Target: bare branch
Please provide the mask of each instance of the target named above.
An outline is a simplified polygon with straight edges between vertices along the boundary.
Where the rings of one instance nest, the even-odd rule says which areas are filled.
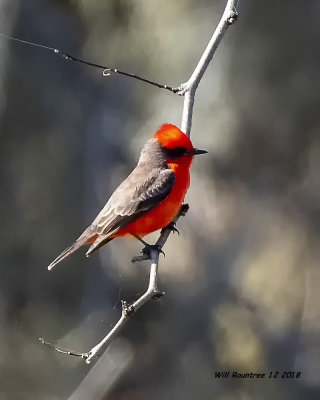
[[[173,93],[186,96],[185,97],[181,129],[190,137],[193,106],[195,93],[198,85],[218,46],[228,27],[236,21],[238,16],[236,8],[238,0],[228,0],[224,13],[218,25],[199,62],[189,80],[178,87],[174,87],[164,84],[160,84],[154,81],[142,77],[135,74],[122,71],[116,68],[108,67],[100,64],[87,61],[73,56],[59,49],[37,43],[24,40],[8,35],[0,33],[0,37],[28,45],[41,48],[50,51],[66,60],[80,63],[103,70],[103,76],[108,76],[115,74],[126,76],[144,82],[162,89],[168,90]]]
[[[238,16],[236,8],[238,0],[228,0],[227,4],[221,19],[214,33],[189,80],[177,89],[170,88],[165,85],[160,85],[136,76],[87,62],[73,57],[54,49],[55,53],[60,53],[64,58],[105,69],[105,73],[120,73],[172,91],[185,96],[181,128],[181,130],[190,136],[193,110],[195,94],[198,86],[222,38],[229,26],[235,22]],[[141,307],[152,298],[161,297],[164,293],[160,292],[157,288],[159,256],[170,234],[174,229],[174,225],[180,217],[186,213],[188,209],[188,205],[182,205],[181,209],[170,225],[162,230],[160,235],[155,245],[151,247],[150,253],[134,258],[132,262],[151,259],[149,282],[148,288],[144,294],[132,304],[122,301],[122,313],[120,318],[116,324],[108,334],[95,346],[89,351],[85,353],[79,353],[60,348],[45,341],[40,339],[42,343],[59,352],[65,354],[83,358],[89,363],[102,352],[103,349],[111,342],[114,337],[122,328],[131,316]]]
[[[135,79],[149,84],[155,86],[159,88],[168,90],[174,93],[178,93],[181,89],[178,87],[172,87],[168,85],[158,83],[134,74],[122,71],[116,68],[109,67],[99,64],[87,61],[73,56],[69,54],[64,52],[59,49],[36,43],[20,39],[7,35],[0,33],[0,37],[11,40],[28,45],[41,48],[50,51],[66,60],[80,63],[103,70],[103,76],[109,76],[113,74],[121,75]]]
[[[180,90],[178,93],[185,96],[181,126],[181,130],[190,136],[192,121],[194,99],[197,88],[211,60],[223,37],[228,28],[237,20],[238,16],[237,9],[238,0],[228,0],[224,12],[218,25],[209,42],[196,67],[188,81],[180,86]]]
[[[178,94],[185,96],[181,128],[181,130],[190,136],[195,95],[197,88],[222,38],[229,26],[235,22],[238,16],[236,8],[238,0],[228,0],[225,10],[219,23],[214,33],[189,80],[180,86]],[[172,227],[167,227],[162,231],[160,236],[156,243],[157,248],[152,249],[150,255],[151,261],[149,286],[145,294],[129,307],[130,312],[128,315],[128,307],[122,308],[122,315],[118,322],[105,338],[102,341],[89,351],[86,362],[90,362],[92,358],[96,356],[110,342],[114,336],[122,327],[126,322],[129,316],[149,300],[160,294],[157,287],[159,255],[170,234],[172,231]],[[188,206],[182,206],[179,212],[172,222],[174,225],[179,218],[187,212]],[[132,261],[141,261],[147,259],[146,255],[135,257]]]
[[[116,335],[123,327],[131,316],[148,301],[152,299],[162,297],[165,293],[158,290],[158,275],[159,255],[170,234],[174,230],[170,225],[162,230],[160,235],[156,243],[156,245],[151,248],[149,257],[151,261],[149,280],[149,284],[145,293],[132,304],[122,301],[122,313],[120,318],[116,324],[106,336],[95,346],[87,352],[81,353],[59,347],[48,342],[41,338],[39,338],[40,342],[50,348],[62,354],[83,358],[88,364],[101,353],[103,349],[107,347]],[[188,204],[183,204],[172,223],[176,223],[180,217],[185,215],[189,208]]]

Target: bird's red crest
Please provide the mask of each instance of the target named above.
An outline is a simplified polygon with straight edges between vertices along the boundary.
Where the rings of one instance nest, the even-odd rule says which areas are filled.
[[[162,146],[168,149],[173,149],[179,147],[183,147],[188,150],[192,150],[193,146],[191,141],[188,136],[179,129],[179,128],[172,124],[163,124],[156,133],[153,137],[159,141]]]

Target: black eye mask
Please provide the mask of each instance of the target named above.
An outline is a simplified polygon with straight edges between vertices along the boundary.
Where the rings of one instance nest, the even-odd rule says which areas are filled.
[[[164,148],[163,151],[164,149],[166,159],[173,159],[181,157],[186,154],[187,154],[187,149],[184,147],[177,147],[173,149],[168,149]]]

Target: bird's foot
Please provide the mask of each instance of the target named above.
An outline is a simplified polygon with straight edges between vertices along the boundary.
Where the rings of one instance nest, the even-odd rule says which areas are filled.
[[[161,247],[162,246],[155,245],[151,245],[143,241],[145,247],[141,250],[142,256],[137,256],[133,257],[131,261],[133,263],[146,260],[150,260],[151,258],[151,253],[154,249],[155,250],[160,253],[158,254],[163,254],[165,257],[165,254]],[[142,241],[142,239],[140,238],[141,240],[139,241]]]
[[[141,250],[142,254],[148,256],[150,259],[151,255],[151,251],[154,250],[155,250],[159,252],[159,254],[163,254],[165,258],[165,254],[160,245],[154,245],[146,244],[144,248]]]
[[[172,222],[168,224],[165,228],[162,229],[161,234],[163,230],[170,229],[174,234],[175,232],[178,233],[179,236],[180,234],[180,233],[178,229],[176,228],[176,224],[173,220]]]

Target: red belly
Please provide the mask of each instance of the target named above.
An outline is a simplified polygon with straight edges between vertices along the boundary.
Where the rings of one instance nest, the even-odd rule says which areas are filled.
[[[178,212],[182,204],[189,185],[189,172],[181,174],[176,169],[176,180],[173,188],[168,197],[152,210],[140,218],[119,231],[114,235],[117,237],[132,234],[142,237],[143,236],[165,227],[171,222]]]

